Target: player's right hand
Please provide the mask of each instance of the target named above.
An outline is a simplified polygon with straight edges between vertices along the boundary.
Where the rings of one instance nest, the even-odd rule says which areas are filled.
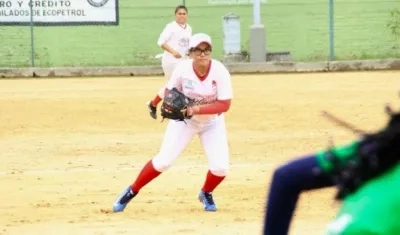
[[[174,57],[179,59],[180,58],[182,57],[180,53],[176,51],[173,53],[173,55]]]

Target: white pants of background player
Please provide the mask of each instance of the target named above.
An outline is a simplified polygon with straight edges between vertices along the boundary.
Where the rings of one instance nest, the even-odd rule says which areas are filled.
[[[176,59],[172,60],[168,58],[166,59],[163,58],[162,61],[161,65],[164,73],[164,75],[167,81],[169,80],[177,64],[181,61],[187,59],[187,57],[182,57],[180,60]],[[165,86],[159,90],[158,95],[160,98],[164,98]]]
[[[226,129],[224,115],[222,114],[215,119],[207,123],[202,124],[192,120],[187,120],[187,125],[183,122],[179,122],[172,120],[170,120],[167,126],[163,141],[160,149],[158,153],[152,160],[153,166],[157,171],[162,172],[168,169],[178,157],[192,139],[194,135],[199,135],[200,141],[208,161],[209,169],[211,173],[217,176],[226,176],[229,165],[229,152]]]

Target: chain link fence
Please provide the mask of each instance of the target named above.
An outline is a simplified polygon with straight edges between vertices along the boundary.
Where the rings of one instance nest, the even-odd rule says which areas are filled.
[[[0,0],[0,67],[26,67],[30,66],[43,67],[78,66],[125,66],[159,64],[159,60],[153,57],[162,52],[156,43],[159,35],[166,24],[174,20],[174,10],[176,6],[184,3],[189,9],[188,21],[194,32],[205,32],[212,36],[214,43],[214,56],[219,59],[223,59],[223,16],[233,12],[240,17],[242,53],[248,53],[249,29],[252,23],[252,0],[153,0],[149,1],[109,0]],[[266,29],[267,52],[289,51],[294,61],[313,61],[330,60],[330,44],[334,43],[334,60],[343,60],[384,58],[400,56],[399,39],[390,27],[391,13],[389,13],[400,6],[398,0],[336,0],[331,7],[328,0],[261,0],[261,20]],[[333,28],[330,28],[330,6],[333,13]],[[396,21],[392,21],[391,28],[396,27]],[[329,40],[333,34],[333,41]]]

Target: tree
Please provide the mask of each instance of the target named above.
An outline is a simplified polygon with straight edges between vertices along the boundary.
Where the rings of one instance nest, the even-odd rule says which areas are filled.
[[[396,8],[396,9],[391,10],[389,14],[389,20],[387,24],[387,26],[389,30],[391,35],[396,41],[399,39],[400,39],[400,10]]]

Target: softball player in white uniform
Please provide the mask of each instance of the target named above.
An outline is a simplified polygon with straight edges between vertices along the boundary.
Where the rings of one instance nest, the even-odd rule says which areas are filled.
[[[166,79],[168,80],[171,76],[174,69],[179,62],[188,58],[187,54],[188,52],[189,40],[192,34],[192,30],[189,24],[187,24],[187,14],[188,12],[186,7],[182,5],[175,8],[175,21],[167,24],[160,35],[157,43],[164,51],[161,64]],[[157,118],[156,109],[159,102],[163,99],[165,87],[162,87],[159,91],[155,98],[147,103],[148,108],[150,113],[150,116],[155,119]]]
[[[199,135],[201,143],[208,161],[209,169],[204,184],[199,193],[199,200],[203,203],[205,211],[216,211],[217,209],[212,193],[217,186],[223,181],[227,173],[229,164],[229,153],[225,121],[223,113],[228,111],[231,103],[232,95],[231,78],[230,74],[224,65],[220,62],[210,58],[212,47],[211,38],[205,34],[196,34],[191,37],[190,46],[190,54],[192,58],[181,63],[177,66],[167,84],[166,89],[170,90],[175,87],[189,97],[196,100],[196,105],[189,108],[187,112],[194,116],[184,122],[170,120],[167,126],[162,145],[157,155],[152,158],[144,167],[139,174],[135,182],[122,192],[116,200],[113,206],[114,213],[123,211],[129,202],[138,194],[139,190],[170,167],[191,140],[194,135]]]

